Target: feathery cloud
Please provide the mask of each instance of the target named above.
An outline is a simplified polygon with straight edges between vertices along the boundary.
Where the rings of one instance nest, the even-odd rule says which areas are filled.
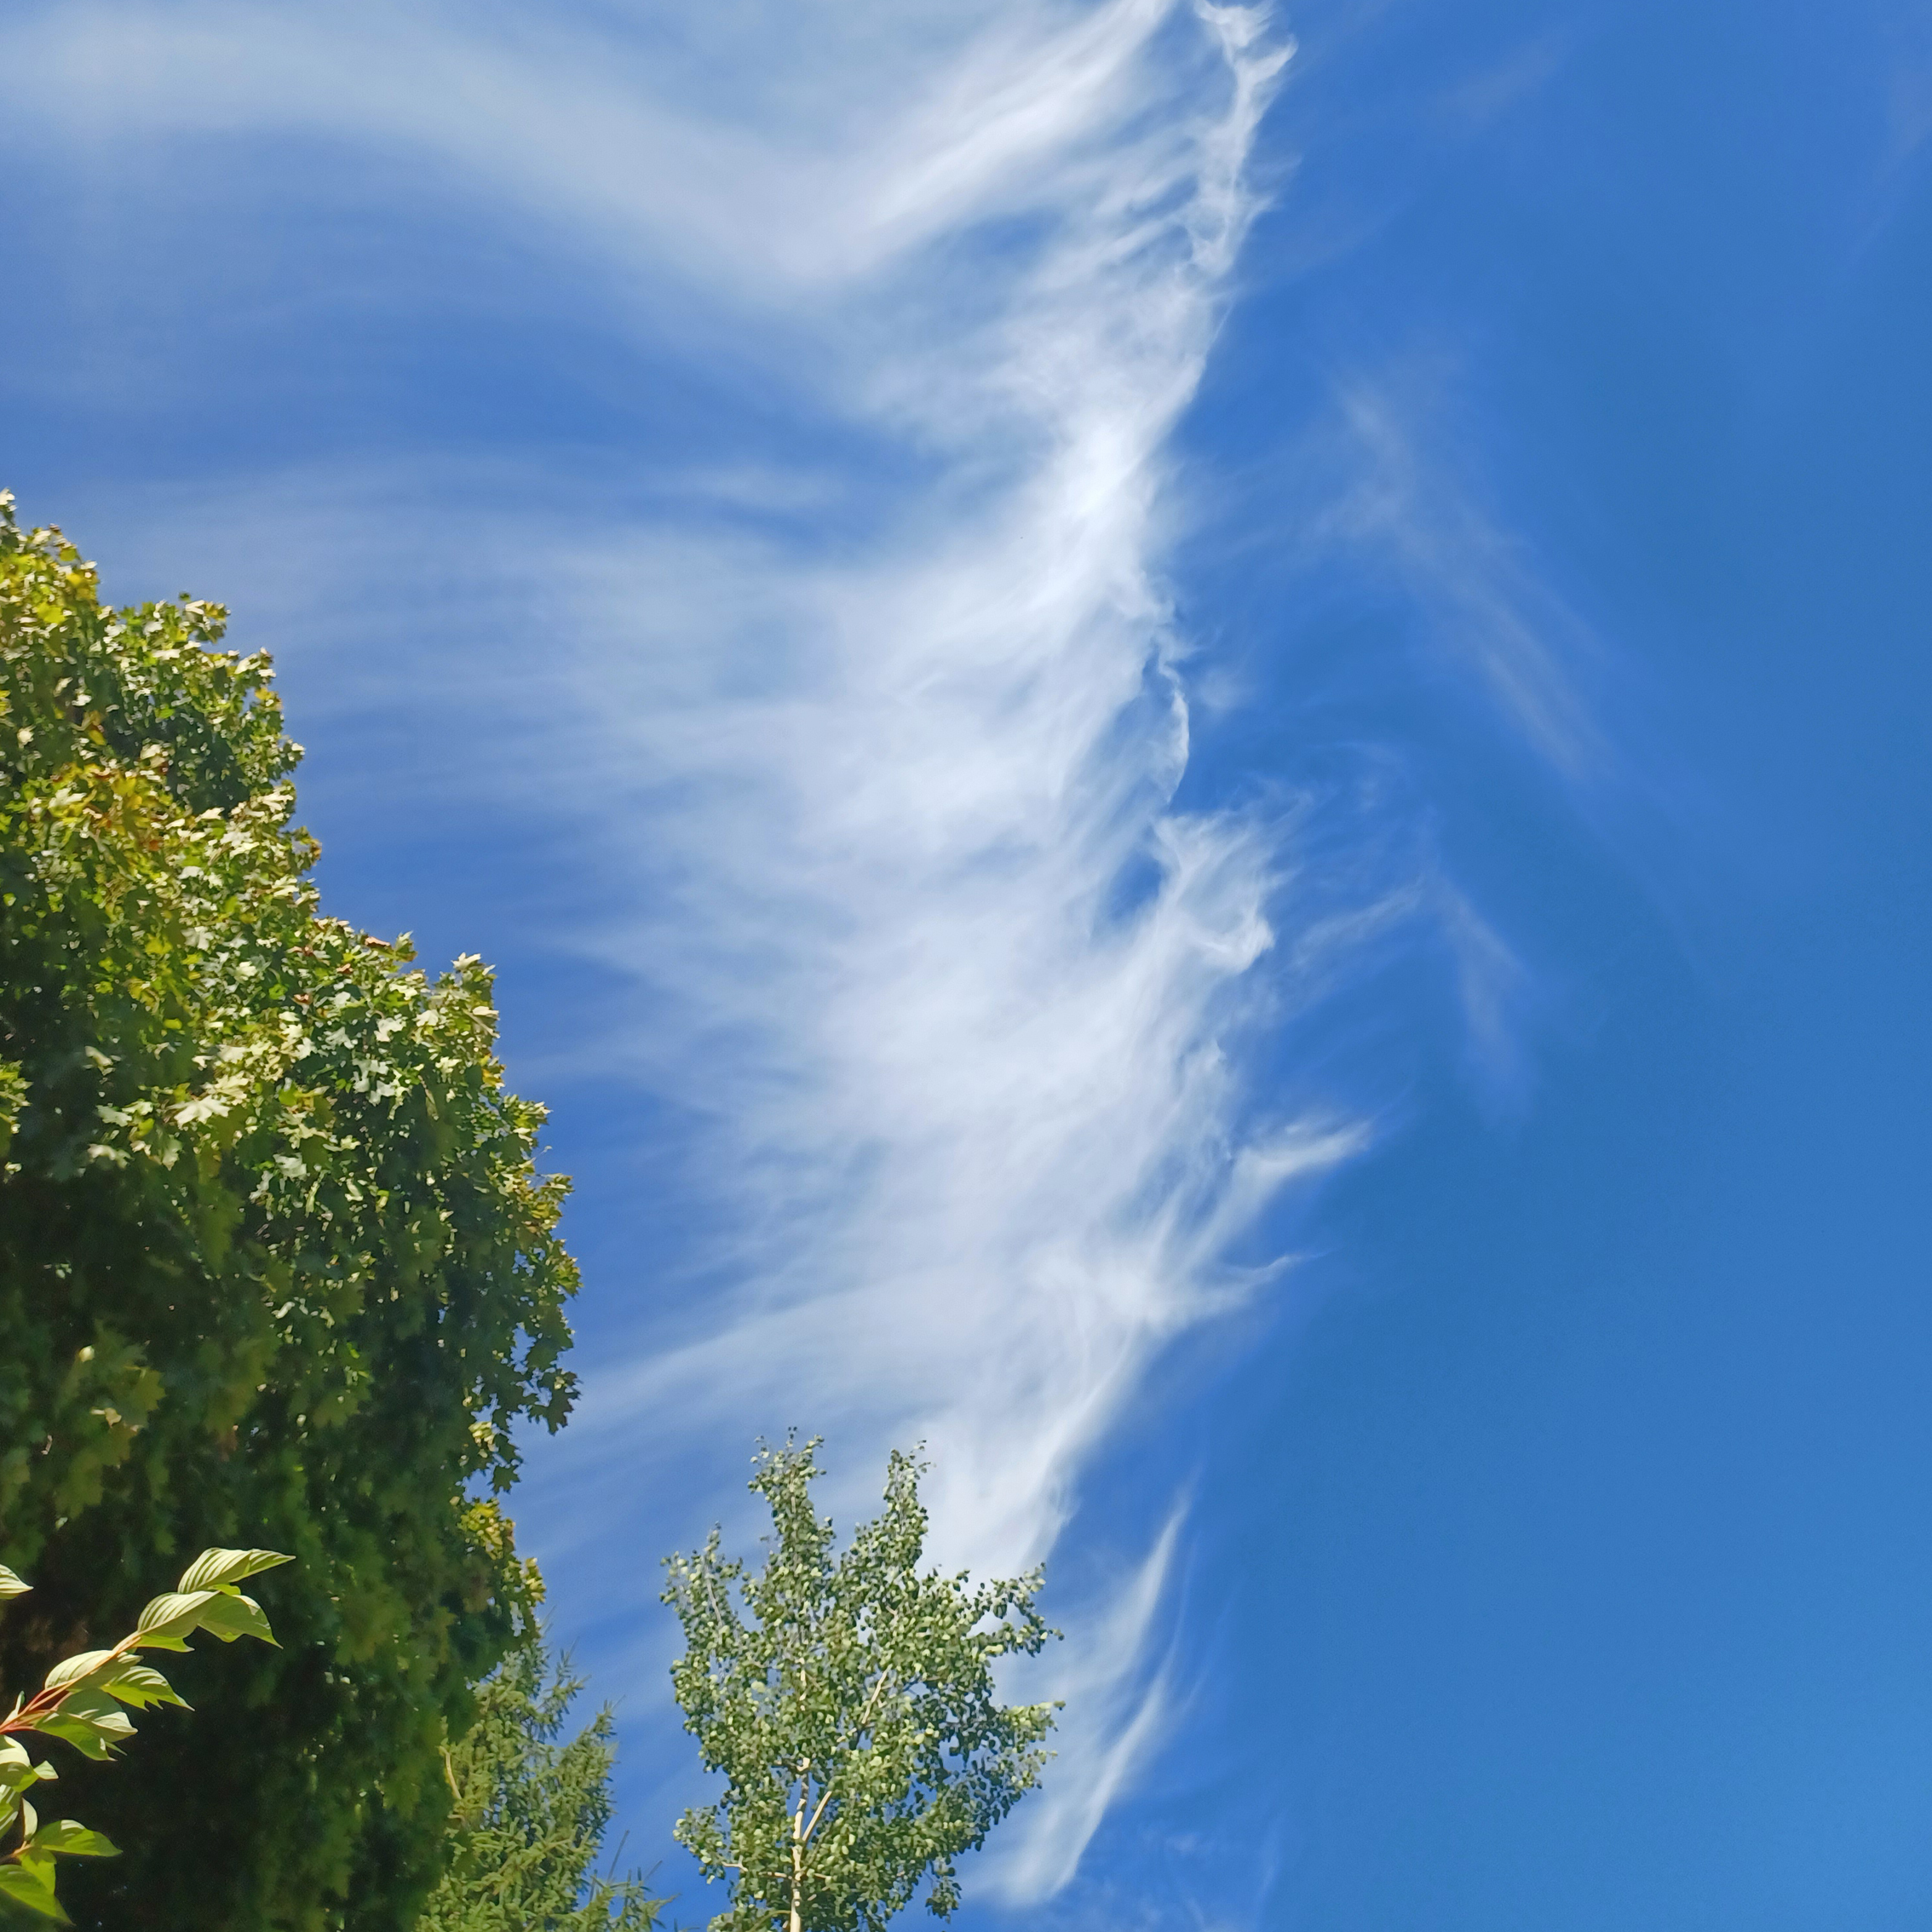
[[[649,508],[591,488],[541,451],[503,459],[526,504],[513,518],[490,476],[418,461],[400,533],[384,512],[397,471],[308,472],[228,492],[233,597],[329,598],[333,701],[461,720],[463,757],[424,746],[411,808],[453,814],[480,770],[532,822],[567,827],[557,947],[598,961],[619,986],[597,1062],[679,1109],[688,1145],[652,1184],[680,1219],[693,1298],[670,1308],[647,1280],[593,1285],[635,1301],[628,1346],[590,1364],[580,1419],[536,1464],[534,1529],[566,1588],[686,1527],[649,1474],[690,1449],[802,1423],[831,1436],[848,1504],[894,1441],[929,1443],[938,1553],[986,1571],[1046,1556],[1074,1511],[1081,1475],[1166,1343],[1253,1289],[1228,1257],[1275,1201],[1361,1152],[1371,1123],[1343,1110],[1264,1107],[1240,1076],[1240,1044],[1409,920],[1452,928],[1474,1012],[1509,965],[1469,913],[1401,878],[1364,877],[1345,911],[1302,884],[1291,811],[1177,809],[1190,748],[1185,653],[1159,573],[1175,509],[1167,444],[1200,378],[1256,200],[1246,172],[1257,126],[1291,52],[1259,8],[1153,0],[849,8],[739,1],[672,24],[588,6],[543,19],[497,5],[341,6],[322,19],[228,0],[32,9],[0,36],[0,93],[14,115],[80,141],[98,116],[168,152],[319,139],[368,160],[388,192],[519,236],[645,354],[757,369],[806,431],[748,466],[659,470]],[[1061,1669],[1079,1702],[1047,1798],[1007,1837],[1000,1877],[1016,1900],[1060,1887],[1160,1722],[1165,1693],[1153,1633],[1181,1519],[1152,1499],[1147,1554],[1091,1603],[1060,1610],[1076,1637]],[[1486,644],[1485,668],[1553,758],[1587,758],[1589,737],[1530,641]],[[398,596],[433,555],[469,599]],[[719,1455],[698,1487],[706,1514],[731,1506]]]

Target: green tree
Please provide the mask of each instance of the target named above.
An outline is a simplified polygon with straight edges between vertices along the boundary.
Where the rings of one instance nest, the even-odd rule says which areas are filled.
[[[595,1867],[613,1812],[608,1785],[617,1751],[607,1705],[567,1745],[557,1742],[583,1682],[553,1664],[542,1642],[533,1636],[514,1650],[478,1693],[476,1722],[444,1755],[454,1803],[451,1866],[418,1922],[415,1932],[650,1932],[660,1906],[635,1872],[622,1878],[598,1874]]]
[[[440,1874],[449,1796],[440,1751],[469,1720],[471,1693],[530,1619],[533,1581],[495,1500],[515,1476],[515,1423],[561,1423],[572,1400],[564,1308],[577,1278],[555,1231],[564,1184],[532,1169],[542,1110],[506,1093],[495,1057],[492,977],[474,957],[434,980],[409,969],[410,952],[322,915],[310,874],[318,848],[291,820],[297,748],[284,736],[267,659],[218,652],[224,612],[189,599],[113,612],[99,602],[95,571],[55,530],[22,532],[0,497],[0,1560],[36,1576],[37,1590],[0,1632],[0,1672],[17,1682],[132,1617],[137,1578],[190,1550],[262,1539],[294,1554],[308,1584],[285,1619],[284,1649],[180,1667],[184,1691],[234,1746],[210,1757],[179,1727],[154,1740],[145,1778],[103,1780],[87,1802],[127,1854],[78,1874],[70,1906],[81,1923],[164,1932],[402,1932]]]
[[[64,1857],[118,1857],[119,1849],[105,1835],[66,1819],[43,1825],[27,1793],[59,1777],[51,1762],[33,1762],[21,1739],[58,1739],[97,1760],[106,1761],[135,1731],[126,1709],[185,1705],[164,1676],[140,1659],[142,1650],[187,1651],[189,1636],[204,1630],[228,1643],[244,1635],[273,1644],[272,1630],[258,1603],[239,1590],[240,1582],[290,1560],[272,1550],[210,1549],[203,1552],[181,1576],[175,1591],[150,1600],[135,1630],[109,1648],[83,1652],[53,1666],[39,1692],[18,1698],[0,1724],[0,1843],[18,1832],[18,1843],[0,1859],[0,1898],[22,1913],[72,1924],[56,1895],[57,1861]],[[0,1601],[14,1601],[31,1590],[10,1568],[0,1565]],[[218,1752],[228,1740],[218,1738],[203,1747]]]
[[[667,1600],[681,1619],[687,1653],[672,1667],[673,1687],[707,1767],[727,1780],[718,1803],[686,1814],[676,1832],[710,1877],[729,1880],[733,1905],[712,1921],[713,1932],[877,1932],[929,1877],[928,1908],[945,1918],[959,1900],[953,1860],[978,1845],[1040,1775],[1055,1705],[1001,1706],[992,1668],[1002,1655],[1037,1654],[1051,1635],[1034,1607],[1041,1573],[971,1587],[968,1576],[919,1570],[928,1518],[917,1495],[921,1463],[895,1451],[890,1458],[882,1516],[860,1527],[843,1554],[810,1498],[818,1440],[759,1452],[750,1486],[769,1505],[776,1534],[758,1575],[721,1555],[717,1530],[696,1555],[670,1557]]]

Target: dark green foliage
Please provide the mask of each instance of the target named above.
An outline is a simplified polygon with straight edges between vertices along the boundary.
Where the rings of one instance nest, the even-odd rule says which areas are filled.
[[[616,1749],[607,1707],[569,1744],[557,1743],[581,1681],[555,1669],[540,1642],[532,1640],[515,1649],[477,1693],[477,1723],[446,1754],[447,1776],[456,1795],[451,1870],[417,1924],[417,1932],[649,1932],[660,1909],[639,1876],[600,1877],[595,1868],[613,1810],[608,1786]]]
[[[223,612],[188,600],[112,613],[97,604],[93,570],[54,532],[20,532],[0,502],[0,1560],[35,1574],[37,1589],[0,1635],[0,1673],[20,1682],[138,1609],[143,1578],[204,1544],[275,1545],[298,1559],[304,1586],[283,1619],[283,1650],[182,1664],[181,1688],[238,1746],[210,1762],[189,1726],[155,1739],[137,1777],[101,1778],[84,1802],[127,1853],[74,1889],[81,1923],[198,1932],[400,1932],[439,1874],[448,1797],[440,1749],[469,1716],[470,1691],[529,1620],[532,1581],[492,1500],[514,1479],[513,1421],[561,1423],[573,1385],[559,1366],[575,1273],[554,1231],[564,1184],[536,1179],[532,1158],[543,1111],[504,1092],[495,1058],[491,976],[474,958],[431,982],[393,947],[320,915],[308,874],[317,848],[290,824],[296,749],[284,738],[266,659],[216,653]]]

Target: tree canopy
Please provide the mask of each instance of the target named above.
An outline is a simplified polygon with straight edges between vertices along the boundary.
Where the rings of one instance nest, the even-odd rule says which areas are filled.
[[[438,1876],[450,1794],[440,1751],[470,1716],[471,1691],[530,1620],[535,1584],[495,1499],[515,1479],[518,1422],[559,1425],[572,1403],[565,1307],[577,1276],[555,1228],[565,1185],[532,1165],[543,1110],[506,1092],[497,1059],[492,975],[473,957],[433,979],[411,968],[411,952],[322,915],[311,873],[318,847],[292,820],[297,748],[285,735],[267,658],[221,653],[222,610],[187,598],[114,612],[100,603],[95,569],[55,530],[22,531],[0,497],[0,1557],[37,1584],[0,1635],[0,1670],[17,1682],[132,1614],[153,1564],[209,1544],[272,1544],[299,1560],[304,1586],[280,1621],[285,1647],[181,1666],[183,1692],[239,1743],[210,1762],[186,1726],[154,1739],[140,1779],[103,1779],[85,1802],[127,1855],[82,1873],[71,1906],[82,1923],[200,1932],[400,1932]]]
[[[928,1519],[917,1495],[920,1464],[896,1451],[890,1458],[882,1516],[859,1527],[843,1553],[811,1499],[817,1440],[759,1453],[750,1486],[770,1506],[775,1533],[758,1574],[722,1555],[716,1530],[699,1553],[669,1558],[668,1600],[681,1619],[687,1650],[673,1666],[673,1686],[707,1768],[727,1780],[719,1801],[686,1814],[676,1833],[710,1876],[731,1883],[733,1906],[711,1922],[716,1932],[877,1932],[928,1883],[928,1908],[944,1918],[959,1901],[953,1860],[977,1846],[1039,1777],[1055,1705],[1000,1705],[992,1669],[1001,1656],[1038,1653],[1050,1635],[1034,1605],[1041,1575],[983,1584],[920,1567]]]
[[[553,1662],[541,1639],[533,1637],[512,1652],[478,1693],[476,1722],[445,1755],[453,1798],[451,1866],[417,1923],[416,1932],[651,1932],[660,1906],[635,1872],[620,1877],[596,1869],[613,1810],[609,1783],[616,1754],[611,1712],[607,1706],[571,1741],[560,1744],[568,1712],[584,1682]]]

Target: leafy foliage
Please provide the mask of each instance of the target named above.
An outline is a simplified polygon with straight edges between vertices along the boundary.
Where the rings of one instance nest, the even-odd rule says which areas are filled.
[[[672,1667],[674,1688],[707,1767],[727,1779],[718,1803],[686,1814],[676,1833],[710,1877],[731,1881],[733,1906],[712,1921],[713,1932],[877,1932],[930,1876],[928,1907],[944,1918],[959,1901],[953,1859],[976,1846],[1038,1778],[1055,1705],[1000,1706],[991,1667],[1003,1654],[1037,1654],[1050,1635],[1034,1607],[1041,1574],[972,1587],[965,1574],[919,1573],[927,1519],[917,1496],[918,1462],[896,1452],[890,1458],[883,1515],[859,1527],[848,1550],[835,1556],[833,1526],[813,1507],[816,1440],[759,1452],[750,1486],[770,1506],[777,1536],[760,1574],[721,1555],[716,1530],[700,1553],[669,1558],[669,1601],[681,1618],[687,1651]]]
[[[561,1423],[574,1385],[560,1365],[575,1272],[555,1232],[565,1184],[532,1169],[542,1110],[503,1089],[490,974],[473,957],[433,980],[409,968],[410,952],[321,914],[310,875],[317,845],[292,823],[294,763],[264,658],[217,652],[225,613],[196,601],[104,609],[93,569],[56,531],[21,532],[0,497],[0,1559],[37,1574],[36,1595],[0,1638],[0,1667],[28,1682],[101,1620],[132,1612],[128,1587],[154,1560],[251,1532],[295,1553],[313,1587],[290,1609],[285,1645],[189,1687],[236,1745],[210,1763],[179,1737],[157,1740],[158,1776],[106,1783],[96,1801],[129,1855],[77,1881],[71,1909],[118,1925],[206,1932],[400,1932],[440,1874],[448,1797],[440,1749],[469,1718],[470,1693],[531,1619],[534,1580],[494,1499],[515,1477],[515,1422]],[[192,1779],[198,1803],[183,1817],[175,1794]]]
[[[660,1908],[636,1873],[620,1878],[598,1875],[594,1868],[613,1811],[608,1784],[616,1754],[610,1711],[607,1706],[568,1744],[557,1743],[582,1681],[555,1668],[542,1642],[533,1636],[514,1651],[478,1693],[476,1723],[444,1757],[454,1800],[451,1866],[417,1923],[417,1932],[650,1932]]]
[[[72,1924],[56,1896],[55,1870],[59,1857],[114,1857],[119,1850],[109,1838],[69,1819],[43,1826],[26,1791],[58,1776],[50,1762],[34,1762],[20,1739],[27,1736],[60,1739],[94,1758],[107,1760],[135,1730],[125,1710],[184,1703],[160,1672],[138,1660],[143,1648],[187,1652],[190,1635],[204,1629],[226,1643],[246,1634],[273,1645],[273,1634],[259,1604],[239,1590],[240,1582],[291,1559],[268,1550],[210,1549],[203,1553],[181,1578],[176,1591],[150,1600],[133,1631],[108,1649],[83,1652],[55,1665],[32,1698],[20,1697],[0,1726],[0,1843],[18,1827],[20,1840],[0,1863],[0,1898],[38,1917]],[[0,1565],[0,1601],[11,1601],[30,1590],[13,1570]]]

